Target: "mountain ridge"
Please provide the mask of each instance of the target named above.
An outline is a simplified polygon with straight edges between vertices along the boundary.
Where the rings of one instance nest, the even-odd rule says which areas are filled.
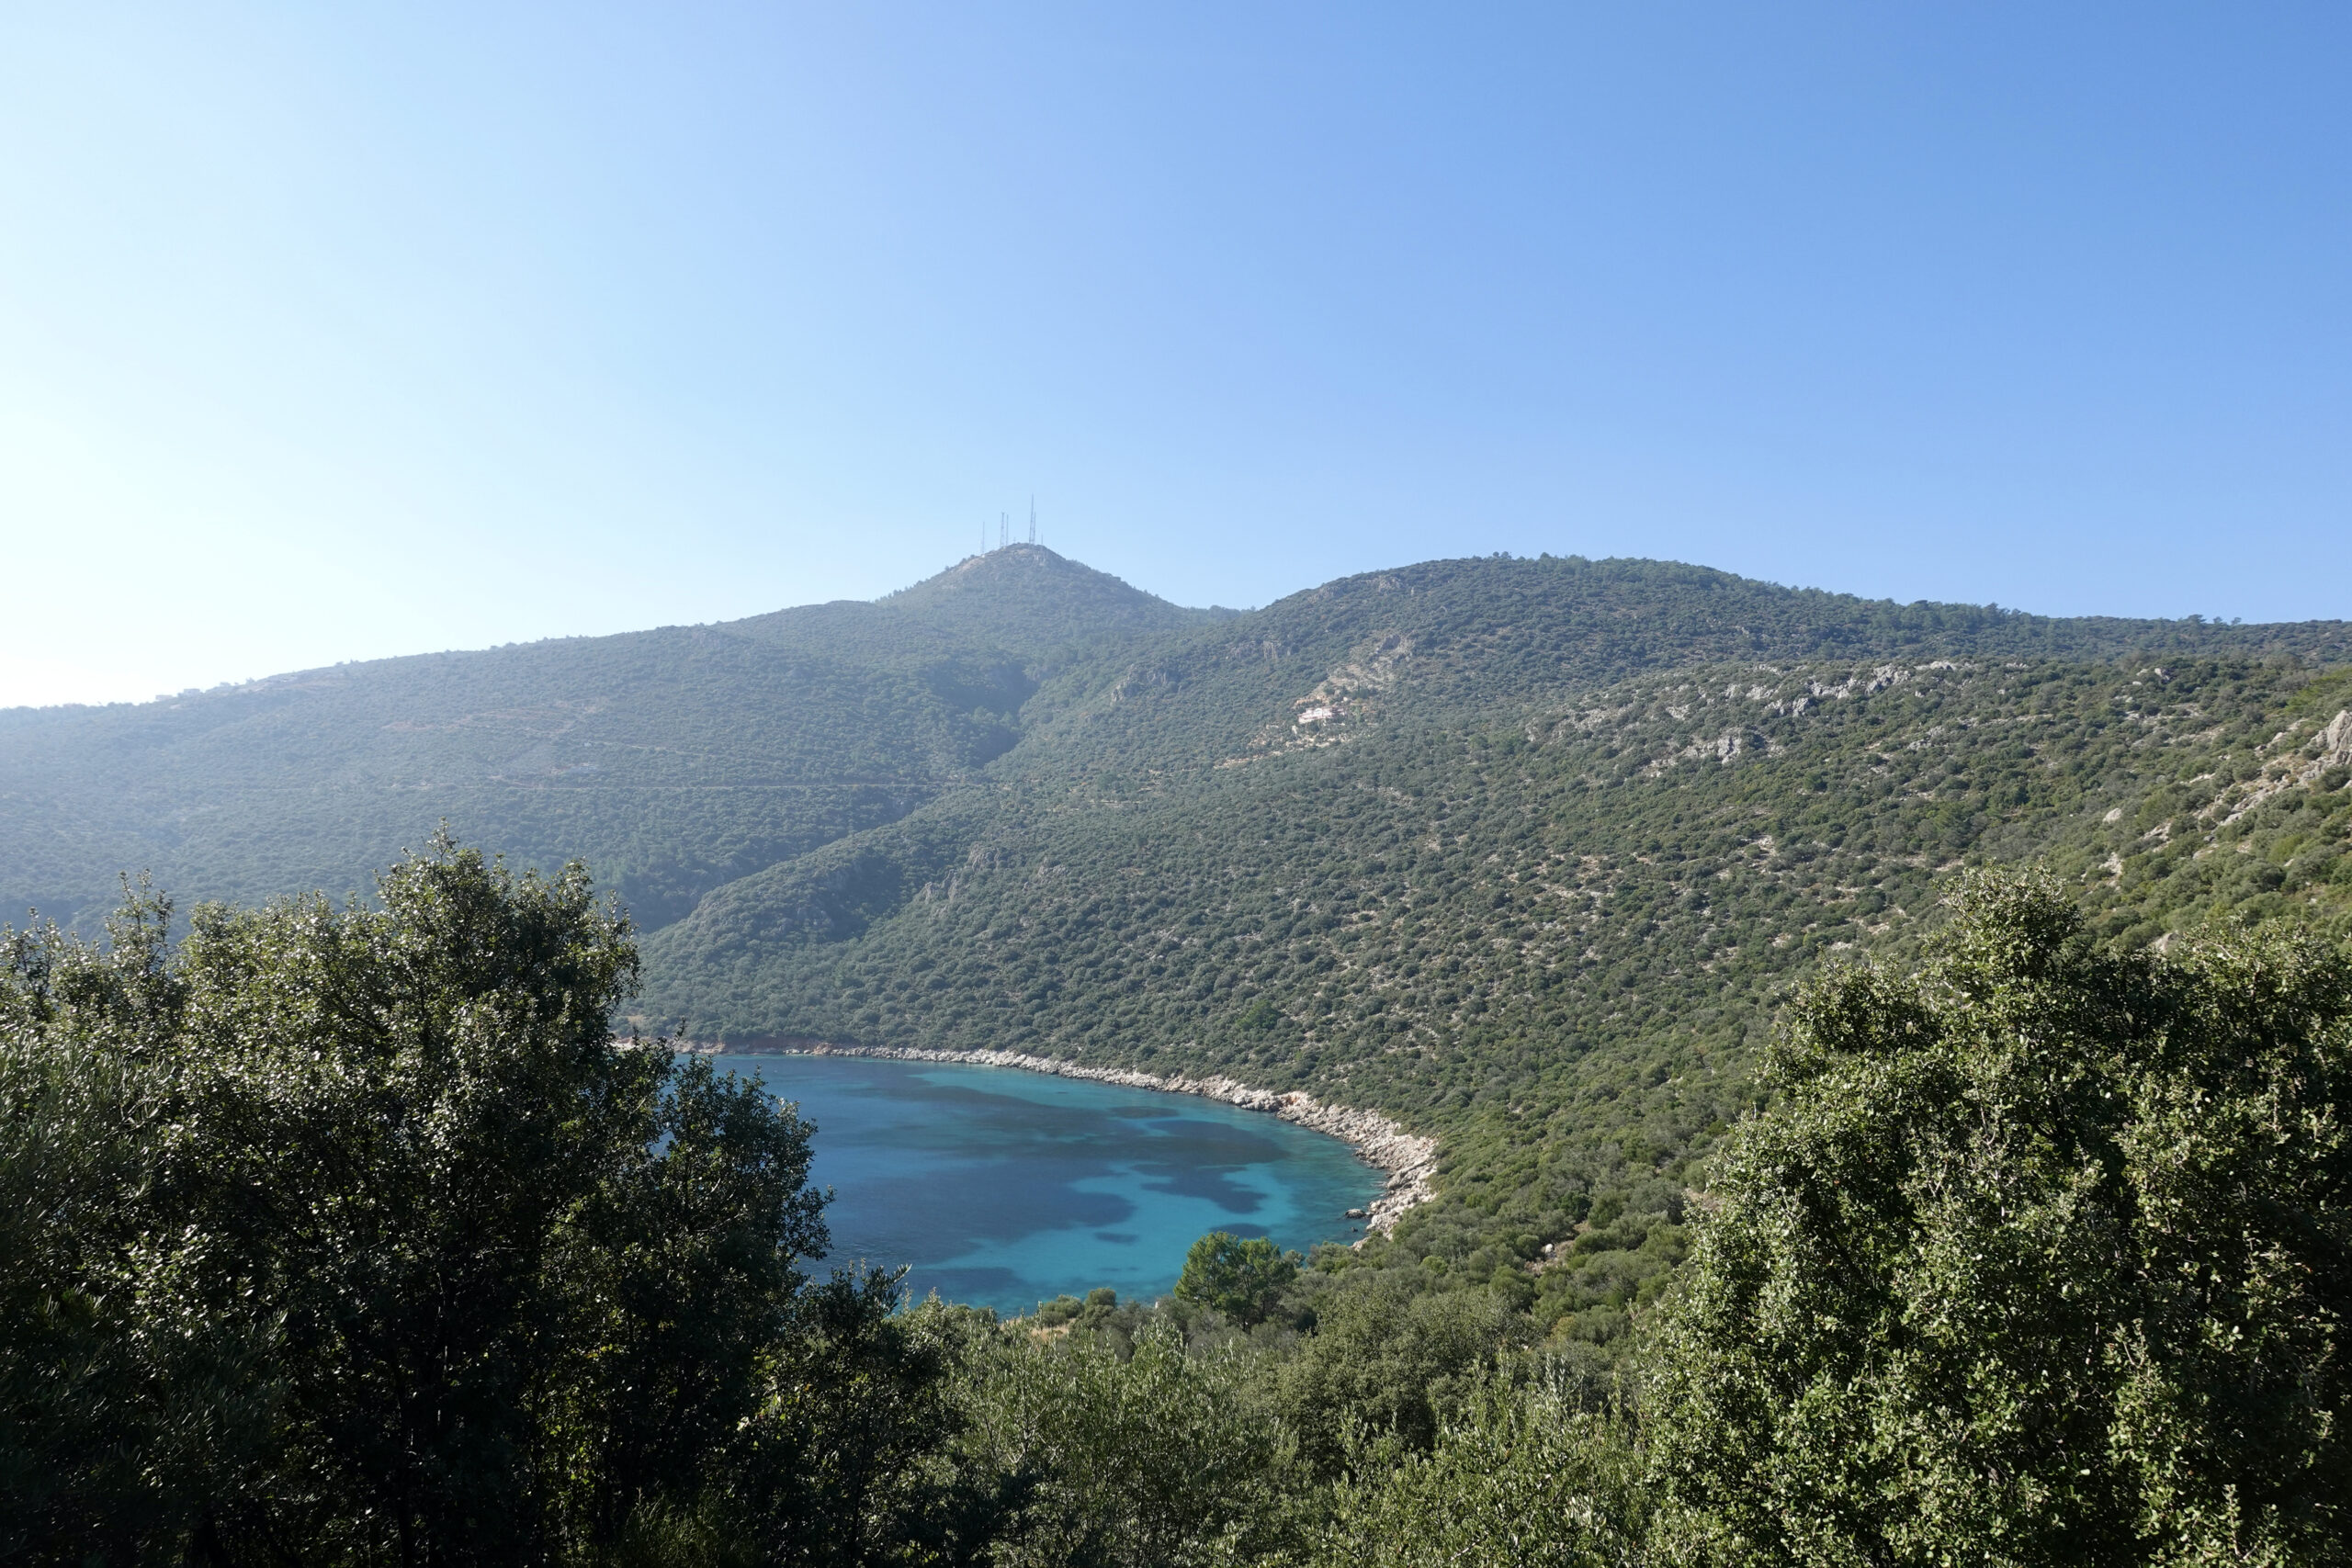
[[[883,603],[839,601],[719,623],[336,665],[145,704],[13,710],[0,716],[0,897],[13,917],[32,907],[87,927],[111,908],[119,871],[147,869],[188,897],[254,899],[309,887],[360,888],[370,869],[426,839],[445,817],[459,832],[544,864],[587,858],[650,926],[673,919],[711,886],[906,811],[1013,743],[1012,720],[1043,672],[1124,625],[1175,627],[1206,618],[1035,547],[1017,546],[967,561]],[[936,584],[1018,579],[1013,605],[978,612]]]
[[[1391,1244],[1430,1267],[1487,1280],[1554,1335],[1609,1347],[1679,1258],[1681,1207],[1720,1133],[1754,1102],[1750,1070],[1781,991],[1818,964],[1909,951],[1958,867],[2031,859],[2073,885],[2100,941],[2131,948],[2222,918],[2346,930],[2352,906],[2352,627],[2056,617],[1787,589],[1682,563],[1542,557],[1434,561],[1338,579],[1245,614],[1188,610],[1026,545],[972,558],[884,601],[802,606],[738,622],[334,668],[197,700],[0,721],[0,896],[96,923],[121,870],[145,866],[182,897],[244,898],[353,884],[436,826],[543,866],[578,856],[635,911],[645,969],[636,1023],[722,1044],[804,1038],[881,1049],[998,1051],[1157,1077],[1223,1078],[1378,1113],[1440,1145],[1437,1198],[1399,1221]]]

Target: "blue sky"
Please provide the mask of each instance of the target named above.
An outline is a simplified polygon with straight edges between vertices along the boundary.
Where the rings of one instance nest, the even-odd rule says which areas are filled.
[[[1034,493],[1048,544],[1181,602],[1256,604],[1339,574],[1434,556],[1544,551],[1683,558],[1785,582],[2069,613],[2352,616],[2352,12],[2340,6],[14,6],[0,20],[0,549],[11,638],[0,704],[129,698],[355,658],[730,617],[816,599],[873,596],[952,563]]]

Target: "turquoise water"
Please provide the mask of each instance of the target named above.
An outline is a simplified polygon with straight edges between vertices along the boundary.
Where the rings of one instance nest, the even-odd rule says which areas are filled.
[[[1055,1296],[1110,1285],[1124,1296],[1156,1297],[1172,1288],[1190,1244],[1211,1230],[1267,1236],[1292,1249],[1363,1234],[1343,1213],[1377,1197],[1385,1179],[1337,1139],[1206,1099],[1001,1068],[848,1057],[738,1055],[717,1065],[763,1082],[816,1126],[812,1183],[836,1190],[827,1212],[835,1263],[910,1264],[912,1290],[1014,1314]]]

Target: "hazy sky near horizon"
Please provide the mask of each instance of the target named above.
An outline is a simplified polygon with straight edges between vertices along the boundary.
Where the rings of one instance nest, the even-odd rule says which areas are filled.
[[[0,705],[130,698],[350,659],[738,616],[818,599],[874,596],[952,564],[1035,497],[1046,544],[1179,602],[1255,605],[1347,571],[1493,550],[1675,557],[1793,584],[2070,613],[2352,617],[2352,11],[2341,6],[526,6],[469,5],[14,6],[0,20],[0,551],[11,640]]]

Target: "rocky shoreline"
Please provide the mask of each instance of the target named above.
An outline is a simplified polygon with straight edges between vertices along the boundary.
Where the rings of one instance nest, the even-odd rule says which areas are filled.
[[[1364,1211],[1368,1232],[1385,1235],[1408,1210],[1433,1197],[1438,1146],[1434,1139],[1408,1134],[1390,1119],[1375,1112],[1326,1104],[1301,1091],[1279,1092],[1250,1086],[1227,1077],[1162,1077],[1129,1069],[1102,1067],[1005,1051],[956,1052],[904,1047],[850,1045],[816,1042],[738,1048],[675,1040],[676,1048],[718,1054],[761,1054],[856,1056],[1011,1067],[1074,1078],[1200,1096],[1250,1110],[1270,1112],[1285,1121],[1342,1140],[1366,1163],[1387,1173],[1387,1190]]]

